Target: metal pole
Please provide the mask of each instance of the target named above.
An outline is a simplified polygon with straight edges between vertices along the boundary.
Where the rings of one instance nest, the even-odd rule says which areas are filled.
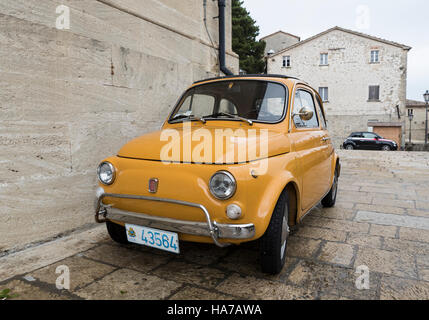
[[[411,129],[412,121],[411,116],[409,120],[410,120],[409,136],[409,143],[411,146],[412,141],[411,137],[412,137]]]
[[[426,102],[426,120],[425,135],[425,145],[429,144],[428,143],[428,113],[429,103]]]
[[[233,74],[226,66],[226,54],[225,33],[225,20],[226,22],[225,14],[226,0],[218,0],[219,18],[219,58],[220,70],[226,75],[233,75]]]

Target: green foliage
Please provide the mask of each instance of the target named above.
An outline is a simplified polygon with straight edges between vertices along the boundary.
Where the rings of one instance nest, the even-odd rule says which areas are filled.
[[[18,296],[17,294],[10,294],[10,289],[2,289],[4,290],[0,291],[0,300],[3,300],[10,299],[14,298]]]
[[[249,74],[263,73],[265,69],[264,53],[266,44],[262,41],[256,41],[256,38],[259,34],[259,28],[256,24],[256,21],[251,18],[250,14],[243,6],[243,1],[239,0],[232,0],[232,43],[233,51],[240,56],[240,69],[244,70]]]

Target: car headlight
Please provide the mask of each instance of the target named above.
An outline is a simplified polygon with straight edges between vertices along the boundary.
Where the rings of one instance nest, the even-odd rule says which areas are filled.
[[[226,171],[219,171],[212,176],[209,183],[209,187],[212,194],[215,198],[222,200],[226,200],[232,197],[236,190],[236,181],[232,174]]]
[[[99,166],[97,170],[97,175],[100,182],[106,185],[110,185],[114,182],[115,178],[115,169],[113,165],[111,163],[107,162],[102,162]]]

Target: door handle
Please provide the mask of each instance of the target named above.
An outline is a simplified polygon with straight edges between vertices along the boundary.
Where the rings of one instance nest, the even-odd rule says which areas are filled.
[[[321,139],[323,140],[321,141],[325,142],[331,140],[331,138],[329,137],[325,137]]]

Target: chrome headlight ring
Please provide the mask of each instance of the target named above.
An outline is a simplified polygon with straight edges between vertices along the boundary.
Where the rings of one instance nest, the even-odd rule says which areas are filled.
[[[221,200],[226,200],[230,199],[234,195],[236,191],[237,185],[236,181],[233,175],[227,171],[217,171],[211,178],[209,182],[209,188],[211,193],[216,199]]]
[[[115,181],[116,175],[116,171],[113,165],[109,162],[105,161],[100,164],[97,169],[97,176],[100,182],[105,185],[111,185]]]

